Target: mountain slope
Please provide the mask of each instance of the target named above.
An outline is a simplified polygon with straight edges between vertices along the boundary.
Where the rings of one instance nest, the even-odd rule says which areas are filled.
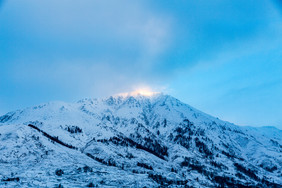
[[[49,103],[26,109],[8,113],[0,118],[0,168],[0,184],[8,187],[51,186],[62,185],[66,187],[84,187],[88,185],[116,186],[121,185],[131,187],[156,187],[160,185],[171,186],[211,187],[220,186],[235,186],[282,187],[282,131],[274,128],[263,128],[241,127],[215,118],[197,110],[168,95],[156,94],[149,97],[140,95],[132,96],[114,96],[102,99],[85,99],[73,104],[58,102]]]

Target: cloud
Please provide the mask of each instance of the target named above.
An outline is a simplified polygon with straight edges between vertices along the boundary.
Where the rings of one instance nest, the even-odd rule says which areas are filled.
[[[174,90],[182,93],[183,99],[190,103],[189,97],[200,104],[202,109],[207,106],[208,100],[217,102],[222,93],[234,86],[236,82],[228,83],[234,77],[240,81],[240,74],[242,67],[251,73],[259,65],[265,64],[261,61],[257,65],[255,55],[260,54],[265,62],[276,57],[281,43],[278,39],[281,35],[281,16],[273,1],[250,1],[236,0],[232,1],[218,0],[211,2],[201,0],[197,1],[175,1],[168,3],[159,0],[151,1],[109,0],[111,1],[86,0],[82,1],[66,0],[57,1],[53,0],[46,1],[27,0],[23,1],[6,1],[0,17],[0,38],[1,42],[0,51],[0,84],[2,104],[10,107],[10,103],[26,105],[39,103],[57,99],[64,100],[74,100],[84,97],[96,97],[129,91],[141,87],[151,87],[153,91],[166,90]],[[242,75],[242,82],[237,82],[241,86],[252,84]],[[237,58],[241,59],[240,66],[235,66]],[[256,72],[257,79],[261,75]],[[214,108],[214,102],[209,108]]]
[[[126,0],[118,1],[93,1],[87,0],[82,2],[62,0],[63,1],[30,1],[13,3],[13,11],[17,11],[17,18],[10,21],[6,29],[10,36],[5,36],[11,45],[12,52],[9,56],[21,55],[25,57],[29,56],[33,58],[34,56],[57,61],[61,59],[65,60],[82,59],[93,59],[93,62],[100,61],[111,61],[113,66],[137,66],[141,69],[152,71],[160,77],[177,74],[177,70],[190,67],[204,59],[210,58],[222,50],[228,48],[233,48],[234,44],[254,37],[268,29],[268,25],[271,18],[273,8],[271,3],[263,1],[253,6],[254,2],[236,1],[227,2],[219,0],[211,3],[204,1],[173,2],[169,5],[156,1],[157,6],[152,2],[147,1],[141,2],[134,2]]]
[[[52,40],[56,45],[56,40],[61,43],[67,43],[80,45],[84,49],[87,47],[95,49],[100,48],[108,49],[115,48],[124,48],[124,50],[136,49],[147,55],[154,55],[161,52],[165,48],[165,43],[169,40],[170,24],[169,18],[162,17],[140,4],[125,0],[121,1],[90,1],[88,0],[80,2],[76,1],[65,1],[67,0],[57,1],[53,0],[49,1],[36,1],[30,0],[24,3],[17,3],[14,8],[20,10],[18,13],[18,20],[14,23],[10,23],[14,28],[21,29],[22,35],[27,35],[29,38],[32,33],[32,39],[39,40],[43,43],[47,40]]]
[[[2,60],[2,78],[5,74],[9,78],[12,85],[25,86],[39,95],[43,92],[58,91],[62,93],[70,93],[74,97],[88,96],[92,95],[99,96],[129,91],[140,85],[149,85],[155,88],[163,88],[164,83],[160,84],[160,76],[153,68],[157,63],[156,59],[168,49],[173,29],[171,18],[152,10],[144,3],[125,0],[119,1],[92,1],[88,0],[80,2],[76,1],[40,1],[28,0],[24,2],[8,2],[6,11],[0,22],[3,26],[0,30],[5,48],[0,52]],[[4,71],[9,70],[9,74]]]

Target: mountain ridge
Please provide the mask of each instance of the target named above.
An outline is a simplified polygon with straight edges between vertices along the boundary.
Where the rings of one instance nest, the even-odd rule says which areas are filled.
[[[156,187],[161,185],[174,186],[206,187],[215,186],[237,186],[279,187],[282,183],[281,179],[282,155],[282,130],[272,128],[270,135],[260,128],[240,127],[206,114],[168,95],[158,93],[151,96],[138,95],[134,96],[112,96],[100,99],[82,99],[75,103],[55,102],[47,103],[8,113],[0,118],[0,149],[4,154],[0,159],[0,166],[8,165],[10,169],[29,168],[25,161],[29,161],[28,164],[38,164],[34,171],[33,176],[41,179],[38,184],[32,183],[35,178],[24,176],[26,170],[11,170],[7,172],[0,170],[0,179],[4,180],[8,178],[18,177],[19,181],[8,182],[12,185],[30,186],[47,185],[56,185],[85,187],[88,182],[98,186],[142,186]],[[84,166],[91,168],[93,172],[86,172],[90,175],[84,178],[85,174],[76,171]],[[59,166],[50,168],[39,164],[57,164],[57,161],[65,161],[61,163],[65,168]],[[58,178],[54,172],[59,168],[65,173]],[[96,169],[101,169],[112,176],[97,174]],[[45,169],[40,172],[43,177],[38,177],[38,169]],[[59,158],[55,159],[58,153],[64,153]],[[77,185],[80,180],[85,185]],[[77,177],[76,181],[69,179]],[[81,157],[83,161],[78,162]],[[53,180],[48,182],[47,178]]]

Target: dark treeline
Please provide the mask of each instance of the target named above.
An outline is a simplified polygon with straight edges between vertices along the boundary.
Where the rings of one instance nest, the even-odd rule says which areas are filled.
[[[44,136],[57,143],[64,146],[69,148],[72,149],[78,149],[78,148],[69,144],[67,144],[61,141],[61,139],[60,141],[58,137],[52,136],[42,130],[35,126],[31,124],[28,124],[28,126],[42,133],[43,135]]]

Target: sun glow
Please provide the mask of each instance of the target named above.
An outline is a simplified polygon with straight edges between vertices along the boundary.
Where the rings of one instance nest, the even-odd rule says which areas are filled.
[[[146,89],[140,89],[136,90],[130,93],[132,95],[138,95],[151,96],[155,94],[158,94],[158,92],[154,92],[150,90]]]
[[[155,95],[161,93],[159,92],[154,92],[149,88],[140,88],[138,89],[137,89],[131,92],[125,93],[121,93],[117,95],[128,96],[139,96],[137,95],[145,96],[149,96],[147,97]]]

